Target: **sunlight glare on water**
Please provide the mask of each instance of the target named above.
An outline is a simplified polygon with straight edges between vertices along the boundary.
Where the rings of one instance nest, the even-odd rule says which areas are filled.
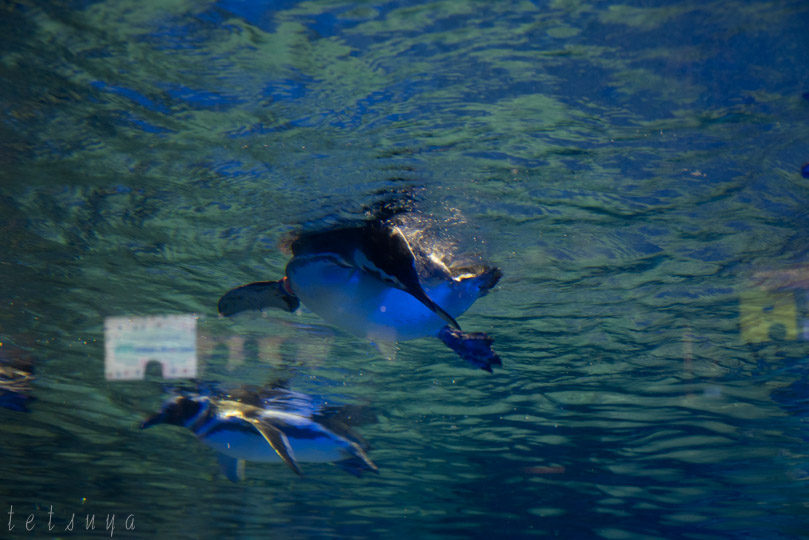
[[[797,538],[807,534],[807,341],[809,337],[809,185],[800,170],[808,160],[809,76],[802,61],[809,49],[809,9],[802,1],[660,2],[467,1],[74,1],[13,1],[1,5],[0,228],[3,238],[0,322],[0,435],[4,474],[0,499],[14,526],[0,537],[86,537],[85,516],[94,514],[97,536],[112,536],[104,518],[116,514],[114,538],[427,538],[555,535],[568,538]],[[504,271],[499,285],[458,319],[464,330],[488,333],[504,365],[491,376],[466,364],[434,338],[407,341],[385,352],[307,312],[217,318],[218,297],[240,284],[282,278],[293,233],[355,220],[396,197],[458,254],[488,262]],[[329,464],[302,463],[303,479],[281,464],[247,463],[245,482],[232,483],[220,473],[215,452],[178,427],[138,428],[166,397],[173,384],[149,367],[143,381],[105,379],[104,319],[194,314],[200,383],[279,384],[333,404],[355,404],[372,409],[375,420],[358,427],[380,472],[355,478]]]

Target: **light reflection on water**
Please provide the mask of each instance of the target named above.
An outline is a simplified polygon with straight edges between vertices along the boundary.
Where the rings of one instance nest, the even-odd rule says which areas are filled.
[[[805,533],[806,429],[806,241],[808,185],[798,170],[806,160],[807,79],[798,60],[807,48],[804,3],[731,2],[720,5],[505,2],[447,2],[340,3],[21,3],[0,7],[3,44],[0,93],[7,108],[0,122],[0,228],[3,234],[0,357],[33,358],[33,371],[0,372],[0,382],[33,397],[27,413],[0,408],[4,481],[0,503],[14,506],[19,538],[32,511],[42,535],[51,504],[63,530],[70,513],[117,514],[116,537],[265,537],[270,531],[290,538],[404,536],[422,537],[551,534],[569,537],[797,537]],[[446,224],[446,232],[503,269],[502,283],[461,318],[462,325],[491,333],[505,366],[492,377],[461,365],[435,339],[401,343],[395,362],[384,359],[368,344],[307,315],[235,322],[216,319],[216,299],[226,290],[254,279],[278,279],[288,257],[277,248],[296,226],[354,216],[396,190],[415,193],[417,210]],[[230,383],[287,380],[300,392],[373,405],[380,421],[362,430],[381,475],[357,480],[327,465],[309,467],[302,481],[281,466],[253,465],[246,483],[235,486],[219,476],[212,453],[183,431],[140,432],[137,425],[162,401],[164,381],[150,373],[144,381],[114,382],[104,380],[103,319],[110,316],[200,313],[205,377]],[[138,532],[125,531],[121,522],[134,512]]]

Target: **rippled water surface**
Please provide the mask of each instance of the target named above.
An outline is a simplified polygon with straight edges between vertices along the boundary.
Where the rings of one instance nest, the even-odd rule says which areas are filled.
[[[0,359],[11,366],[30,361],[34,374],[13,389],[21,398],[0,409],[1,513],[13,511],[2,537],[87,537],[85,515],[95,514],[97,535],[133,538],[425,538],[559,535],[568,538],[798,538],[809,534],[808,371],[804,365],[809,337],[809,180],[800,173],[809,156],[808,6],[796,1],[438,1],[109,1],[0,2],[0,231]],[[235,321],[216,317],[218,296],[244,282],[281,277],[288,257],[280,247],[292,232],[357,217],[392,193],[405,193],[410,208],[505,273],[499,285],[459,319],[464,328],[491,334],[505,365],[492,375],[470,368],[434,338],[401,343],[394,360],[307,312]],[[295,391],[372,408],[378,421],[359,428],[381,473],[357,479],[328,464],[304,464],[302,480],[281,464],[248,464],[246,482],[235,484],[220,475],[214,452],[177,427],[138,428],[165,398],[166,382],[151,371],[143,381],[109,381],[104,376],[104,318],[197,313],[202,381],[253,384],[284,379]],[[116,514],[114,532],[104,521]]]

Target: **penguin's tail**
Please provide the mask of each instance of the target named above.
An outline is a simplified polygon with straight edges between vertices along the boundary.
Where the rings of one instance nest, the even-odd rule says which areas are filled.
[[[294,311],[301,305],[296,296],[292,295],[285,277],[281,280],[275,281],[255,282],[230,290],[218,300],[218,310],[221,316],[229,317],[244,311],[259,311],[266,308],[275,308],[290,312]]]

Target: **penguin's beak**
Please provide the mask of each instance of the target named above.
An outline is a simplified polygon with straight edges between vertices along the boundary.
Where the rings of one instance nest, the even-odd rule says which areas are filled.
[[[141,426],[141,429],[145,429],[153,426],[159,424],[166,422],[166,413],[162,411],[156,414],[155,414],[144,421]]]

